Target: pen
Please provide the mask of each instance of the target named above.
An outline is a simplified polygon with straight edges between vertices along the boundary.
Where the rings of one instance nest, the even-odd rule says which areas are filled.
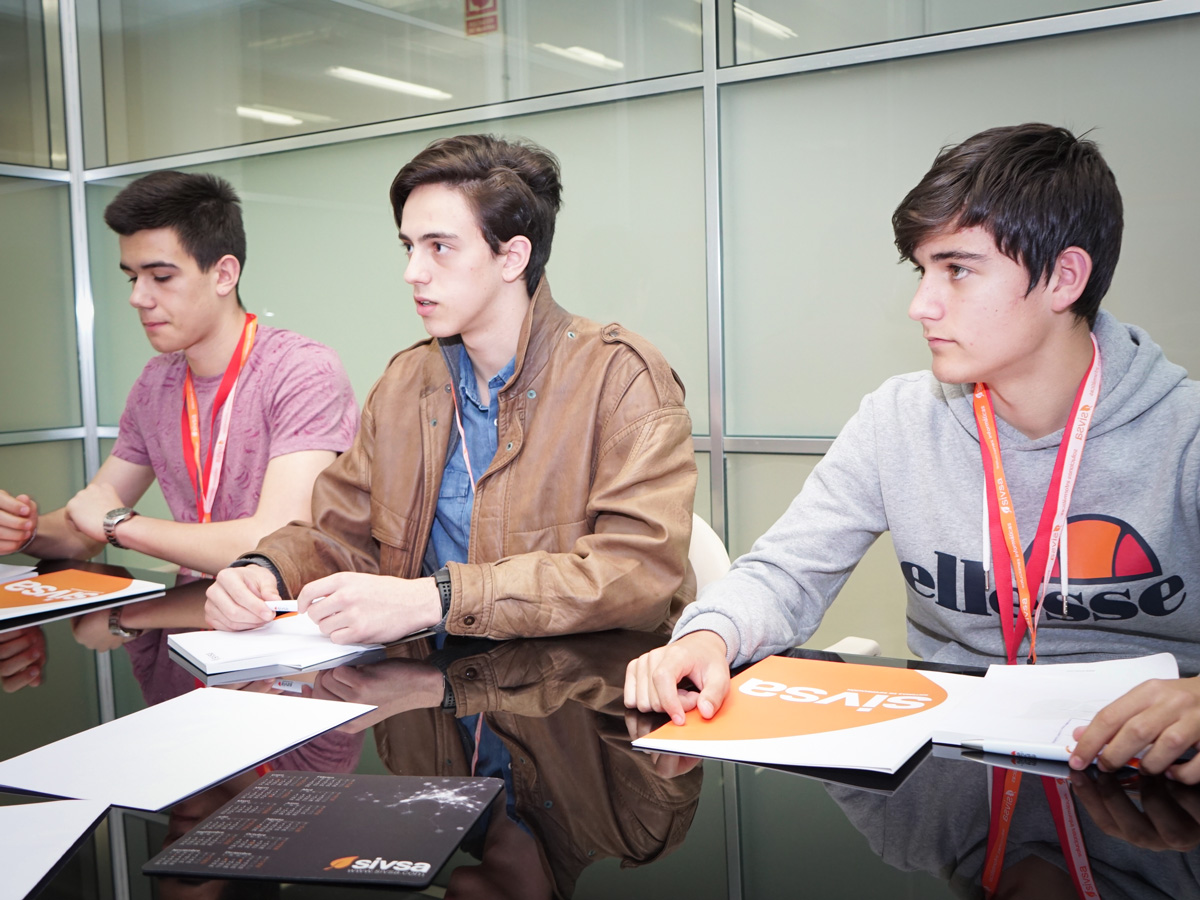
[[[277,613],[298,612],[298,600],[281,600],[275,601],[265,601],[268,608]],[[311,603],[316,603],[324,599],[324,596],[312,598]]]
[[[990,740],[967,742],[960,743],[963,749],[992,754],[1014,757],[1023,757],[1067,762],[1071,758],[1074,748],[1058,744],[1034,742]]]

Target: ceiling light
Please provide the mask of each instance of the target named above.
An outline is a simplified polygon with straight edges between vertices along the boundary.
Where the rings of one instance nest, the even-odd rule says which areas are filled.
[[[618,60],[612,59],[599,52],[584,47],[574,46],[565,49],[551,44],[539,43],[534,47],[560,56],[595,67],[607,70],[618,70],[624,68],[624,63]]]
[[[327,70],[327,74],[344,80],[431,100],[452,100],[452,94],[433,88],[343,66],[334,66]]]
[[[244,118],[257,120],[270,124],[288,126],[297,126],[303,124],[303,120],[294,116],[252,107],[236,106],[237,115]]]

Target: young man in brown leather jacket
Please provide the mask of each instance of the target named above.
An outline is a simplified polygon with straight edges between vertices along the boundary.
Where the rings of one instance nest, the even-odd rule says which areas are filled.
[[[208,594],[208,624],[227,631],[253,628],[273,618],[267,602],[290,594],[335,642],[389,641],[433,625],[451,633],[502,639],[621,628],[667,631],[696,590],[687,558],[696,477],[689,421],[679,380],[653,345],[615,324],[604,326],[573,316],[554,303],[545,274],[561,192],[557,160],[542,148],[480,134],[437,140],[401,170],[390,189],[394,214],[409,261],[404,275],[430,338],[396,355],[368,398],[356,443],[318,480],[313,493],[313,525],[291,524],[262,540],[255,552],[221,572]]]

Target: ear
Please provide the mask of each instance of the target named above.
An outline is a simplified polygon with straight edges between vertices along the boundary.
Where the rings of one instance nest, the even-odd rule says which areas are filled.
[[[1052,307],[1057,312],[1063,312],[1069,309],[1080,297],[1087,285],[1093,268],[1092,260],[1087,251],[1075,246],[1070,246],[1060,253],[1051,276]]]
[[[240,278],[240,262],[232,255],[226,254],[215,263],[213,270],[216,277],[216,291],[218,296],[225,297],[231,293],[235,292]]]
[[[521,279],[528,265],[532,249],[530,240],[523,235],[518,235],[501,245],[499,256],[502,257],[501,276],[506,283],[513,283]]]

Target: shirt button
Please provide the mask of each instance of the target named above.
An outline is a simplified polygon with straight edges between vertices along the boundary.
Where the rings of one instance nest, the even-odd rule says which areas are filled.
[[[473,626],[475,623],[475,617],[472,615],[468,615],[463,619],[465,626]]]
[[[498,418],[493,420],[493,426],[498,426]]]

